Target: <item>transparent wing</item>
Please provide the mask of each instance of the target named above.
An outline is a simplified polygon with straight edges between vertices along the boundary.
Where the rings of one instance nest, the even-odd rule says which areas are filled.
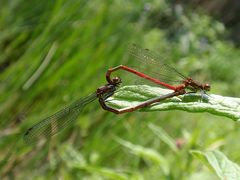
[[[94,93],[84,98],[82,98],[78,100],[66,107],[49,117],[41,121],[30,128],[25,132],[24,136],[24,140],[27,144],[31,144],[34,143],[43,138],[49,138],[74,122],[74,121],[86,105],[93,101],[97,98],[96,93]]]
[[[134,59],[138,61],[138,68],[141,72],[146,73],[146,74],[163,81],[164,82],[173,84],[177,84],[182,83],[183,80],[188,78],[179,72],[173,67],[163,62],[163,61],[160,57],[149,50],[147,49],[143,49],[140,47],[134,44],[133,44],[129,46],[128,50],[130,55],[134,57]]]

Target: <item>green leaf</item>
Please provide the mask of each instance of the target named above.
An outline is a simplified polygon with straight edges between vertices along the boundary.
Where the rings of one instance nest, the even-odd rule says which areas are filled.
[[[221,152],[216,150],[214,151],[207,151],[205,152],[194,150],[190,152],[192,154],[199,159],[206,165],[212,169],[213,169],[220,179],[225,180],[233,180],[240,179],[240,167],[235,163],[231,161]]]
[[[182,95],[164,100],[160,103],[156,103],[148,107],[140,109],[143,111],[147,112],[154,111],[179,110],[190,112],[207,112],[216,115],[220,116],[224,116],[236,121],[240,121],[240,98],[226,97],[218,95],[211,94],[187,93],[189,94]],[[155,98],[172,92],[172,90],[162,89],[162,88],[144,85],[132,85],[130,86],[124,86],[118,89],[114,96],[108,99],[108,104],[113,107],[118,109],[136,106],[136,105],[152,98]]]

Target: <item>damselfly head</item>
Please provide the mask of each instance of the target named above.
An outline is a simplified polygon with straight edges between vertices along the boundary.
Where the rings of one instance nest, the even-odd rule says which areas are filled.
[[[122,83],[122,81],[120,77],[114,77],[112,80],[113,84],[118,85]]]
[[[208,84],[204,84],[203,87],[203,89],[206,91],[210,91],[211,87],[210,84],[206,83]]]

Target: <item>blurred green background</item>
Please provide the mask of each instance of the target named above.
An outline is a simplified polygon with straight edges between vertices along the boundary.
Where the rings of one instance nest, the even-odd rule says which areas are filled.
[[[22,135],[27,128],[66,105],[93,92],[100,86],[106,83],[105,73],[108,68],[121,64],[134,63],[127,56],[127,45],[132,42],[153,50],[165,57],[170,62],[176,64],[178,70],[194,77],[198,80],[211,83],[212,87],[211,93],[238,97],[240,86],[239,66],[240,68],[239,32],[236,19],[239,14],[235,4],[228,3],[224,0],[209,4],[205,1],[170,1],[164,0],[144,1],[105,1],[63,0],[46,1],[0,0],[0,7],[0,156],[0,179],[134,179],[213,179],[217,177],[190,154],[188,150],[195,149],[201,150],[218,149],[225,153],[231,160],[240,163],[239,124],[222,117],[217,117],[206,113],[198,114],[177,111],[144,113],[139,111],[122,115],[118,115],[102,110],[97,101],[87,106],[74,125],[53,138],[47,143],[40,143],[33,147],[25,145],[22,140]],[[220,12],[231,12],[230,20],[222,16]]]

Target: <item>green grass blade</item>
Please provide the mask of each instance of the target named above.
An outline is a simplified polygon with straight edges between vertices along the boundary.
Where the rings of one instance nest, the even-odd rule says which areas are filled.
[[[155,124],[150,123],[148,126],[152,131],[155,135],[156,134],[159,138],[160,139],[169,146],[172,151],[177,152],[178,150],[176,144],[174,140],[164,129],[159,126],[153,125]]]
[[[137,145],[125,140],[118,138],[116,138],[116,141],[127,149],[131,151],[130,152],[140,158],[143,158],[145,161],[150,162],[160,167],[165,175],[168,175],[170,171],[169,163],[165,157],[155,150],[150,148],[144,147],[140,145]]]

